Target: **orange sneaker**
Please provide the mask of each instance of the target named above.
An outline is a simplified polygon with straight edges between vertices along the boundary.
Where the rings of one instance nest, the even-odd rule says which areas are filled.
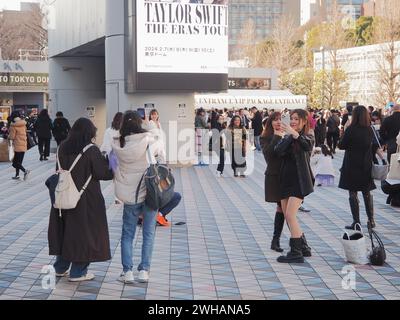
[[[157,218],[157,222],[160,226],[164,226],[169,227],[171,224],[166,220],[164,216],[159,213],[158,212]]]

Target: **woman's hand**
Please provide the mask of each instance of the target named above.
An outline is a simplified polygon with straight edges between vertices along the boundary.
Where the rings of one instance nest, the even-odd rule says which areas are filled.
[[[285,133],[289,135],[292,135],[294,139],[298,139],[300,135],[299,134],[298,132],[293,129],[293,128],[288,125],[284,123],[282,123],[282,127]]]
[[[284,137],[285,133],[284,130],[280,129],[282,130],[276,131],[278,130],[274,130],[274,135],[282,137]]]

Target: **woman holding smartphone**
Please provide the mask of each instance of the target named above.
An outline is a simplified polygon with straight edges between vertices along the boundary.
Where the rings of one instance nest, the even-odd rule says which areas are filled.
[[[282,165],[280,175],[281,187],[280,185],[282,209],[291,232],[290,247],[290,252],[285,256],[278,257],[278,262],[283,263],[304,263],[304,257],[311,257],[311,249],[308,247],[307,242],[297,219],[297,213],[305,197],[313,192],[314,180],[310,164],[310,157],[314,142],[313,136],[309,134],[310,126],[308,118],[308,112],[302,109],[297,109],[291,112],[290,121],[290,126],[283,122],[282,127],[285,133],[285,137],[276,145],[275,150],[278,156],[282,158]]]

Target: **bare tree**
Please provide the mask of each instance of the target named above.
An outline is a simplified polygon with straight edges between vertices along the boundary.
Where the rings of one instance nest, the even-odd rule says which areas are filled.
[[[237,40],[237,43],[232,54],[232,58],[235,60],[242,60],[246,62],[244,66],[246,67],[257,66],[258,64],[258,52],[256,36],[256,27],[253,19],[248,19],[243,25],[239,36]]]
[[[376,28],[375,29],[375,41],[381,45],[379,45],[381,54],[377,55],[376,61],[377,73],[376,84],[377,92],[375,100],[378,105],[383,106],[390,102],[397,102],[400,98],[400,70],[399,65],[397,62],[400,52],[400,46],[398,42],[400,35],[400,22],[399,18],[400,14],[400,8],[397,0],[387,0],[384,4],[382,3],[378,11],[381,15],[378,19]]]
[[[278,20],[274,25],[270,38],[265,43],[261,52],[262,61],[264,66],[274,68],[279,71],[279,78],[280,86],[283,87],[283,79],[287,78],[288,73],[294,70],[299,64],[301,60],[301,51],[298,45],[298,33],[294,23],[294,18],[286,17]]]

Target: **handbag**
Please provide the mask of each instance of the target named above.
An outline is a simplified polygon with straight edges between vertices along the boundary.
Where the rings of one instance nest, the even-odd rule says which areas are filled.
[[[386,179],[388,175],[389,167],[387,164],[373,164],[371,174],[373,179],[381,181],[387,180]],[[377,142],[379,146],[379,148],[383,148],[382,147],[378,137],[374,127],[373,126],[371,127],[374,134]]]
[[[29,150],[36,146],[37,144],[32,136],[32,133],[29,131],[27,131],[27,149]]]
[[[369,232],[372,248],[372,250],[368,257],[371,264],[375,266],[382,266],[385,264],[386,258],[386,253],[383,242],[382,241],[375,231],[370,228],[369,227]],[[375,238],[378,244],[379,245],[375,246],[373,238]]]
[[[398,146],[397,151],[397,153],[391,155],[391,162],[389,172],[387,179],[390,180],[400,180],[400,146]]]
[[[346,232],[343,236],[341,240],[345,255],[347,261],[351,263],[358,264],[367,264],[367,254],[365,238],[360,224],[355,224],[355,232],[351,235]]]

